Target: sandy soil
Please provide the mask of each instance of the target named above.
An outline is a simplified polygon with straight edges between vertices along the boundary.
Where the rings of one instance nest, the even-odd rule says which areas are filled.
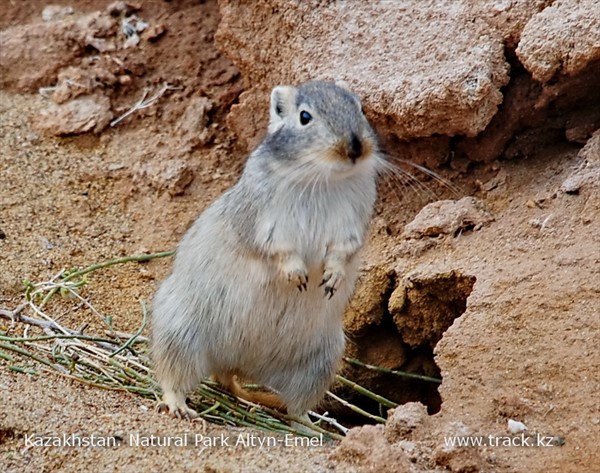
[[[454,270],[477,278],[463,315],[456,319],[435,347],[436,361],[443,378],[440,413],[421,419],[405,433],[394,423],[380,429],[358,429],[341,446],[331,443],[310,447],[281,445],[274,447],[207,445],[168,448],[127,446],[130,435],[188,436],[235,439],[258,432],[174,420],[155,413],[151,402],[133,395],[99,390],[49,374],[29,375],[9,371],[7,362],[0,360],[0,466],[3,471],[189,471],[222,472],[390,471],[593,472],[600,463],[596,445],[600,436],[599,371],[600,192],[597,177],[570,194],[560,189],[564,181],[575,173],[597,169],[600,157],[585,161],[574,144],[542,144],[533,149],[524,145],[518,159],[477,166],[462,174],[448,174],[463,191],[485,201],[495,221],[457,235],[406,240],[401,231],[431,197],[394,181],[384,183],[370,242],[365,251],[365,272],[380,266],[400,276],[419,271],[434,275]],[[33,87],[10,83],[0,93],[0,235],[0,308],[15,308],[22,300],[24,280],[43,281],[65,268],[81,266],[119,256],[172,249],[196,215],[237,178],[246,155],[224,124],[225,113],[243,88],[235,67],[214,48],[213,39],[218,19],[215,3],[147,1],[139,15],[152,24],[164,23],[168,29],[163,38],[135,49],[114,53],[128,65],[129,82],[102,86],[116,116],[140,98],[141,89],[167,81],[179,87],[150,108],[97,135],[54,137],[41,133],[35,122],[50,101],[32,91],[57,79],[53,72]],[[134,263],[93,273],[86,295],[102,313],[111,315],[117,330],[134,331],[140,323],[139,298],[148,300],[169,268],[169,258],[141,264]],[[550,436],[562,447],[445,449],[445,435],[506,435],[508,418],[526,422],[530,433]],[[27,447],[26,440],[31,434],[117,436],[125,441],[118,447]],[[1,30],[39,20],[45,1],[3,4],[0,8]],[[190,132],[184,126],[188,104],[201,96],[213,102],[206,122]],[[102,329],[102,322],[78,310],[61,315],[62,322],[74,327],[86,321],[92,331]],[[74,1],[78,14],[99,10],[109,2]],[[174,180],[164,166],[174,158],[182,162]],[[376,351],[384,344],[372,336],[371,344],[360,349]],[[426,183],[439,198],[450,195],[430,182]],[[73,64],[83,67],[84,52]],[[145,65],[137,74],[131,64]],[[189,138],[205,132],[206,139]]]

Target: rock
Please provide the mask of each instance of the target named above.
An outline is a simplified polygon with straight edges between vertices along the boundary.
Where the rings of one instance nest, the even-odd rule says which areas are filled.
[[[583,187],[590,186],[598,186],[600,182],[600,163],[588,164],[586,164],[569,176],[562,184],[560,188],[561,191],[568,194],[578,194]]]
[[[489,192],[500,187],[505,187],[508,175],[506,171],[501,168],[497,174],[497,175],[487,181],[480,186],[485,192]]]
[[[434,347],[456,318],[463,314],[466,309],[466,301],[472,290],[476,280],[475,276],[465,275],[457,270],[445,271],[430,267],[422,267],[415,270],[405,276],[391,295],[389,301],[388,310],[405,343],[412,347],[427,345]]]
[[[158,160],[142,163],[138,162],[133,165],[133,183],[139,188],[143,188],[149,186],[160,191],[166,191],[171,195],[179,195],[183,193],[188,185],[192,182],[194,175],[194,170],[187,162],[181,159],[167,159],[163,160]]]
[[[90,96],[79,97],[63,104],[50,104],[48,108],[41,111],[39,116],[34,119],[34,123],[37,128],[46,133],[53,135],[60,135],[77,134],[91,131],[98,133],[104,129],[109,123],[113,116],[110,110],[110,102],[108,98],[100,95]]]
[[[97,89],[101,89],[107,86],[111,86],[118,81],[117,77],[108,70],[102,68],[101,61],[93,67],[84,69],[79,67],[68,67],[61,70],[58,74],[58,82],[52,93],[51,97],[55,102],[60,104],[82,95],[91,94]]]
[[[499,89],[508,82],[508,66],[504,58],[502,37],[485,22],[473,16],[467,2],[447,2],[424,3],[417,0],[403,2],[401,6],[393,2],[341,2],[321,3],[318,7],[304,2],[269,1],[263,0],[243,4],[225,0],[219,3],[222,18],[217,35],[218,46],[236,63],[252,88],[240,96],[240,105],[233,109],[229,117],[233,129],[245,139],[252,138],[265,126],[267,113],[257,120],[256,110],[266,110],[269,89],[278,83],[296,83],[315,78],[345,80],[362,99],[367,114],[380,128],[404,139],[442,134],[450,136],[458,134],[473,136],[485,128],[495,113],[503,97]]]
[[[552,4],[553,0],[522,0],[518,1],[510,0],[496,0],[492,2],[485,1],[479,2],[470,2],[473,15],[479,18],[485,19],[491,27],[495,29],[504,39],[505,43],[508,48],[512,48],[516,47],[519,41],[522,31],[532,17],[541,11],[547,6]]]
[[[54,102],[58,104],[61,104],[80,96],[92,93],[94,86],[92,79],[88,73],[82,69],[77,67],[66,67],[59,72],[58,77],[58,82],[56,86],[50,89],[52,92],[51,97]]]
[[[600,180],[600,166],[594,166],[587,169],[580,169],[566,179],[562,184],[560,188],[561,191],[567,194],[578,194],[581,188],[590,184],[597,184]]]
[[[594,123],[584,122],[582,124],[565,129],[565,136],[568,141],[577,143],[582,144],[586,144],[590,138],[595,129]]]
[[[504,100],[498,111],[486,129],[476,137],[463,139],[457,143],[455,157],[459,158],[466,155],[470,161],[483,162],[489,162],[499,157],[507,146],[524,127],[537,125],[533,122],[541,113],[535,106],[541,92],[539,85],[526,74],[515,74],[510,83],[503,92]]]
[[[198,146],[206,144],[209,140],[211,136],[209,129],[207,127],[209,123],[209,113],[214,108],[212,103],[207,97],[192,97],[182,116],[176,126],[176,130],[185,146],[189,149]]]
[[[381,473],[411,473],[410,462],[401,446],[389,444],[384,435],[383,426],[366,425],[361,427],[351,429],[332,454],[332,459],[344,464],[349,464],[358,467],[358,471],[371,471]]]
[[[0,88],[14,87],[21,91],[34,92],[39,86],[47,86],[55,83],[57,71],[73,63],[74,59],[84,54],[87,47],[91,46],[101,51],[109,51],[115,48],[106,38],[116,33],[117,21],[106,13],[97,12],[77,18],[70,18],[60,21],[43,22],[12,27],[0,32]]]
[[[594,132],[591,138],[587,141],[586,145],[580,150],[578,156],[584,159],[589,163],[600,163],[600,128]]]
[[[560,188],[561,191],[568,194],[578,194],[583,187],[594,186],[598,187],[600,184],[600,130],[597,130],[580,151],[577,157],[583,159],[577,167],[575,171],[563,182]]]
[[[518,58],[535,79],[541,82],[547,82],[557,74],[568,75],[574,75],[581,71],[589,65],[600,58],[600,10],[597,0],[558,0],[531,19],[523,30],[520,42],[516,51]]]
[[[68,16],[73,15],[74,11],[72,7],[68,6],[54,5],[48,5],[43,9],[42,14],[42,19],[46,22],[55,21],[63,19]]]
[[[391,318],[387,312],[387,300],[393,288],[395,276],[385,262],[379,262],[366,268],[362,268],[354,295],[347,307],[344,316],[344,330],[351,342],[347,344],[346,356],[359,359],[365,363],[392,369],[396,369],[404,364],[407,360],[407,348],[398,332],[394,328]],[[381,373],[369,370],[361,369],[348,365],[344,372],[354,380],[364,386],[379,386],[382,378]],[[385,382],[386,395],[388,388],[392,388],[391,383]],[[384,392],[381,388],[378,392]]]
[[[527,427],[523,422],[512,420],[514,419],[509,419],[507,422],[507,428],[510,433],[513,434],[521,433],[529,429]]]
[[[389,411],[387,421],[385,425],[385,435],[388,441],[392,444],[408,438],[414,429],[423,423],[428,416],[426,406],[418,402],[409,402]]]
[[[392,289],[392,280],[390,270],[383,265],[374,265],[369,268],[362,271],[357,282],[357,288],[352,299],[345,312],[344,317],[344,327],[346,332],[354,336],[362,334],[367,329],[371,326],[381,323],[384,314],[386,310],[386,294],[389,294]]]
[[[62,23],[36,24],[33,28],[29,25],[25,28],[18,26],[0,31],[0,81],[0,87],[5,88],[14,86],[23,91],[34,91],[37,87],[54,83],[57,71],[68,64],[82,52],[83,48],[78,45],[69,46],[69,38],[64,32],[68,28]]]
[[[427,237],[436,237],[440,235],[457,235],[464,231],[478,229],[495,219],[486,207],[483,201],[473,197],[465,197],[457,201],[451,200],[444,200],[431,203],[424,207],[410,223],[405,226],[403,237],[409,239],[415,239]]]
[[[167,29],[163,23],[159,23],[150,26],[146,31],[144,36],[147,41],[153,42],[158,40],[162,36],[166,33]]]

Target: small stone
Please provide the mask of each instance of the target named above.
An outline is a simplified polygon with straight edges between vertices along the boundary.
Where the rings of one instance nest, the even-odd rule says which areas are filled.
[[[516,421],[512,419],[509,419],[507,425],[509,432],[513,434],[521,433],[527,430],[528,430],[527,426],[523,423],[519,421]]]
[[[162,23],[158,23],[160,24],[153,25],[149,27],[146,31],[145,37],[148,41],[153,42],[157,40],[163,35],[166,33],[166,26]]]
[[[483,201],[472,197],[465,197],[457,201],[451,200],[445,200],[434,202],[424,207],[414,219],[414,220],[405,226],[404,233],[404,237],[408,239],[417,239],[427,237],[438,237],[441,235],[452,235],[457,236],[461,233],[468,230],[476,230],[480,228],[484,225],[494,220],[493,216],[487,209]]]
[[[584,166],[572,173],[562,184],[560,188],[561,191],[568,194],[575,195],[579,194],[583,187],[596,185],[600,180],[600,162],[587,163],[587,161]]]
[[[43,21],[48,22],[54,21],[61,20],[70,15],[73,15],[74,11],[72,7],[68,6],[54,5],[48,5],[43,9],[42,13],[42,17]]]
[[[393,444],[402,439],[406,439],[409,434],[427,418],[427,407],[418,402],[411,402],[400,406],[390,411],[388,419],[385,426],[385,435],[388,441]]]
[[[117,171],[122,169],[125,168],[125,165],[121,163],[112,163],[108,166],[108,170],[111,171]]]
[[[35,122],[36,126],[43,131],[50,134],[60,136],[60,135],[77,134],[92,131],[97,133],[103,130],[109,123],[112,117],[110,109],[110,102],[108,98],[104,96],[83,96],[75,99],[63,104],[52,104],[46,109],[41,111]]]
[[[128,37],[123,46],[126,49],[130,48],[135,47],[139,44],[140,40],[140,37],[136,34],[138,33],[135,33]]]
[[[127,85],[131,84],[132,80],[130,76],[128,75],[120,75],[118,78],[118,82],[123,85]]]

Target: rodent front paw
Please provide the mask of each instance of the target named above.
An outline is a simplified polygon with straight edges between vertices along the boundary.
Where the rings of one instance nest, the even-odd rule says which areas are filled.
[[[307,290],[308,278],[308,271],[302,259],[298,256],[289,256],[281,262],[281,271],[286,276],[288,281],[296,283],[297,287],[300,292]]]
[[[295,281],[300,292],[307,290],[308,276],[308,272],[307,274],[306,268],[299,268],[287,273],[288,281]]]
[[[324,290],[325,296],[331,299],[339,287],[345,276],[345,271],[341,268],[326,268],[323,274],[323,278],[319,286],[324,286]]]

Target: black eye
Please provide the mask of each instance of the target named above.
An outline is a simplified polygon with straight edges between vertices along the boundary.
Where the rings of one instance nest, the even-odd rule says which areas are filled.
[[[311,114],[306,111],[301,111],[300,114],[300,123],[303,125],[307,125],[312,119],[312,118]]]

